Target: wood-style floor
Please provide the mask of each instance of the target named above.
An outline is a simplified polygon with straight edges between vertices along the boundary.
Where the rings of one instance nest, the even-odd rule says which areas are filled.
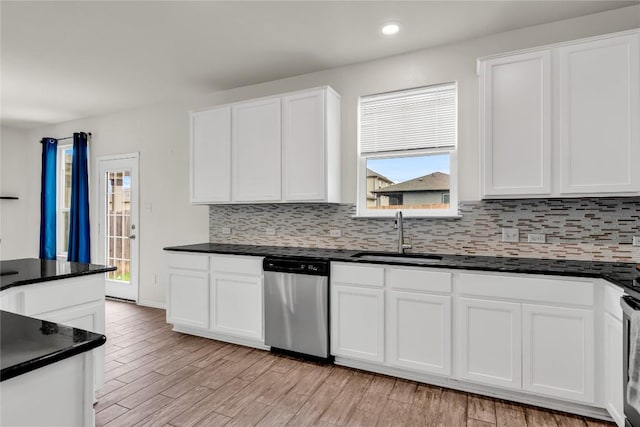
[[[258,350],[173,332],[166,323],[164,310],[141,307],[123,302],[106,301],[106,349],[105,386],[99,391],[96,409],[96,426],[284,426],[449,426],[488,427],[492,426],[605,427],[611,424],[418,383],[341,367],[320,365]]]

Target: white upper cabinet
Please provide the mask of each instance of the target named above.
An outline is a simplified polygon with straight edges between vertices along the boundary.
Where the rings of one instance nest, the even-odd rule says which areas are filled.
[[[191,203],[229,202],[231,198],[231,108],[229,106],[191,113],[190,187]]]
[[[481,129],[481,189],[483,198],[536,197],[567,197],[640,194],[640,174],[634,166],[640,158],[640,66],[640,33],[636,30],[571,42],[520,53],[510,54],[479,60]]]
[[[340,96],[328,86],[291,93],[246,101],[212,109],[191,113],[191,203],[204,203],[321,202],[340,203]]]
[[[639,35],[628,35],[567,46],[559,49],[560,129],[561,164],[562,170],[561,193],[577,193],[640,192],[640,172],[637,167],[640,160],[639,106],[640,84],[639,62],[640,48]]]
[[[339,160],[339,98],[335,92],[327,89],[300,93],[283,97],[283,133],[282,137],[283,153],[283,199],[287,201],[318,201],[339,202],[340,167]]]
[[[238,104],[232,107],[233,120],[232,133],[233,145],[233,200],[241,202],[258,201],[279,201],[281,197],[281,104],[280,97]]]
[[[550,51],[541,51],[494,59],[481,63],[484,95],[481,112],[484,116],[482,134],[484,143],[482,157],[485,170],[483,185],[483,193],[488,196],[509,194],[548,195],[551,190],[551,58]]]

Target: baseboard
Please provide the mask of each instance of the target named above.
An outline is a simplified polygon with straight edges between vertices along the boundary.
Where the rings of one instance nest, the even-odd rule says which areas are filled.
[[[154,301],[142,300],[138,300],[137,305],[153,308],[164,309],[166,310],[166,305],[167,304]]]
[[[582,404],[563,401],[511,390],[501,389],[447,377],[419,373],[397,368],[382,366],[377,364],[340,357],[336,357],[334,363],[339,365],[411,380],[462,391],[516,402],[589,417],[610,422],[614,421],[606,409]]]
[[[210,331],[178,325],[174,325],[172,330],[178,332],[202,337],[244,346],[251,347],[263,350],[270,350],[270,346],[267,346],[260,342],[251,339],[216,333]]]

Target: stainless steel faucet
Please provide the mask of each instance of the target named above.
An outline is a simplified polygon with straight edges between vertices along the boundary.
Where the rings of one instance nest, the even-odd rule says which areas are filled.
[[[403,221],[403,215],[401,210],[398,210],[395,215],[395,223],[394,228],[398,229],[398,253],[403,254],[406,249],[411,249],[413,245],[409,244],[405,244],[404,240]]]

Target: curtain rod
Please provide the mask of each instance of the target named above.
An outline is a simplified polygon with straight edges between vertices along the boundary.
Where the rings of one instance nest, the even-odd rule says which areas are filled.
[[[71,139],[74,137],[72,136],[68,136],[70,137],[58,138],[52,138],[57,140],[55,141],[60,141],[64,140]],[[92,133],[90,132],[85,133],[90,137],[92,136]],[[42,141],[43,140],[39,141],[42,142]]]

